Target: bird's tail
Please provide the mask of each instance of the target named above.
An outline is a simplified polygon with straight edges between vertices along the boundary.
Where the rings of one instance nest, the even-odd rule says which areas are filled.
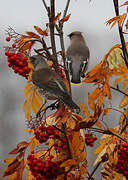
[[[60,99],[69,107],[69,108],[74,109],[80,110],[80,108],[72,99],[69,95],[67,96],[68,95],[64,96]]]

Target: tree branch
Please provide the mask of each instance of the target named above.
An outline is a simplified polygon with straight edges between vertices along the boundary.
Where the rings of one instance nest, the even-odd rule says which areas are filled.
[[[45,1],[46,0],[42,0],[43,3],[48,13],[48,7]]]
[[[50,35],[52,50],[53,56],[52,54],[52,59],[55,69],[58,75],[59,73],[60,75],[58,61],[57,57],[56,46],[55,41],[54,28],[55,26],[53,22],[53,18],[55,17],[55,0],[51,0],[50,3],[50,7],[48,15],[49,17],[49,21]]]
[[[128,96],[128,94],[127,94],[119,89],[120,88],[117,88],[110,86],[110,88],[119,92],[126,96]]]
[[[125,40],[123,35],[122,28],[121,26],[118,26],[120,38],[121,40],[122,48],[124,59],[126,65],[128,68],[128,55],[125,43]],[[113,0],[115,10],[116,16],[119,16],[119,7],[118,0]]]

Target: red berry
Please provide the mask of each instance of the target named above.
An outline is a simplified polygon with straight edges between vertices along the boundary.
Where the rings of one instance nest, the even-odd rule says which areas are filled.
[[[14,44],[13,42],[12,47],[15,48],[16,46],[15,42]]]
[[[71,173],[67,173],[67,176],[70,177],[71,177]]]
[[[23,73],[23,69],[19,69],[19,74],[22,75]]]
[[[63,145],[63,149],[67,149],[67,145]]]
[[[12,67],[12,64],[10,63],[8,63],[8,67]]]
[[[5,51],[5,55],[8,56],[9,52],[7,51]]]
[[[20,65],[18,66],[23,66],[23,62],[20,61],[18,64]]]
[[[29,59],[27,57],[23,57],[22,60],[25,61]]]
[[[6,41],[10,41],[12,39],[10,37],[6,37]]]

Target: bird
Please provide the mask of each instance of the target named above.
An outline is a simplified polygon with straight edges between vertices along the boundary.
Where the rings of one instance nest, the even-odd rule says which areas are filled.
[[[34,67],[34,70],[32,74],[32,81],[40,96],[43,96],[45,99],[50,100],[60,100],[67,106],[72,110],[77,109],[75,110],[79,110],[80,109],[78,105],[73,101],[70,95],[64,82],[58,74],[53,70],[48,65],[45,59],[41,56],[37,55],[34,55],[29,57],[30,59],[30,61]]]
[[[83,36],[81,32],[79,31],[75,31],[71,33],[67,36],[70,38],[70,44],[68,48],[67,49],[67,64],[71,77],[71,82],[75,84],[81,83],[81,77],[83,78],[85,77],[85,73],[88,67],[88,63],[90,55],[90,52],[88,47],[87,46]]]

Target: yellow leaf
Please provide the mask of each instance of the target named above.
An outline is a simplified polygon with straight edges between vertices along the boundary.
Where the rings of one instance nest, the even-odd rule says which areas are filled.
[[[66,167],[74,165],[77,165],[77,162],[76,161],[72,159],[69,159],[65,161],[61,164],[61,167]]]
[[[114,87],[115,86],[123,79],[123,76],[120,76],[122,77],[117,78],[114,83]]]
[[[83,175],[87,174],[87,160],[80,166],[79,171],[80,169],[80,174]]]
[[[82,161],[86,160],[86,151],[84,150],[81,154],[80,152],[79,162],[84,162]]]
[[[101,161],[101,157],[106,153],[107,148],[106,144],[103,149],[102,147],[102,150],[98,156],[97,156],[96,160],[95,160],[93,165],[95,166],[97,163]],[[98,148],[97,147],[97,149],[98,149]]]
[[[16,176],[16,173],[14,173],[7,179],[10,180],[15,180]]]
[[[104,115],[108,115],[109,111],[110,113],[110,108],[105,108],[104,111]]]
[[[8,165],[13,162],[16,158],[14,157],[9,157],[5,159],[4,158],[4,162],[8,164]]]
[[[80,102],[80,106],[85,116],[88,116],[90,113],[87,106],[82,102]]]
[[[28,171],[27,178],[26,180],[35,180],[34,176],[31,174],[31,171]]]
[[[30,114],[31,108],[29,104],[25,111],[25,116],[30,123],[31,116],[31,112]]]
[[[122,108],[126,106],[127,104],[128,106],[128,96],[124,96],[124,97],[121,101],[119,107]],[[128,94],[128,89],[126,89],[125,93]]]
[[[27,83],[24,90],[24,96],[27,96],[33,88],[35,86],[31,83]]]
[[[128,80],[127,78],[124,78],[122,85],[122,89],[124,89],[126,87]]]
[[[64,174],[57,176],[56,180],[63,180],[64,176]]]

